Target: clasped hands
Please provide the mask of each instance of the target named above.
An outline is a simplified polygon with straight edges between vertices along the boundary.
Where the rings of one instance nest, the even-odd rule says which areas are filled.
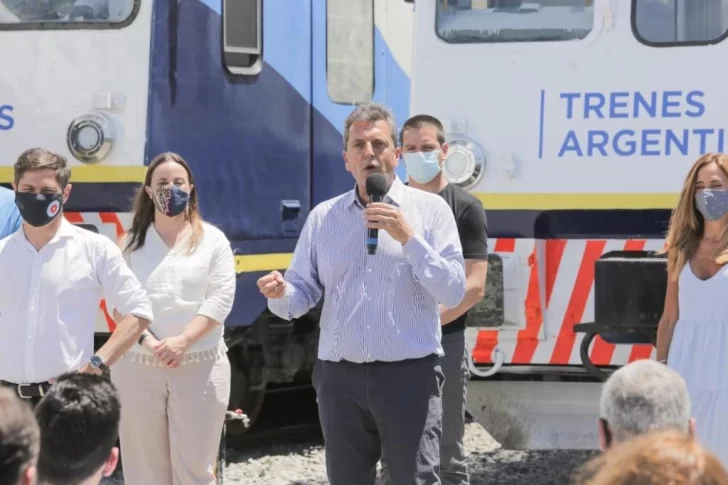
[[[143,341],[143,346],[152,351],[156,358],[168,369],[176,369],[181,363],[185,353],[189,345],[188,339],[181,335],[170,337],[160,340],[149,334]]]

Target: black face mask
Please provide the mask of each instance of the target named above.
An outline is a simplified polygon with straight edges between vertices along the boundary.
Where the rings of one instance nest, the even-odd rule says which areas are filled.
[[[24,221],[32,226],[37,227],[45,226],[54,220],[61,212],[63,200],[63,194],[37,194],[26,192],[16,192],[15,202]]]

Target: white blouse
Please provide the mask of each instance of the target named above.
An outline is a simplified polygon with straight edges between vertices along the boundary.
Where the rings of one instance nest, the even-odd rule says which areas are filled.
[[[183,363],[214,359],[227,351],[223,338],[224,323],[232,308],[236,287],[236,278],[234,258],[229,241],[221,230],[203,221],[203,236],[194,252],[188,255],[188,241],[191,231],[170,250],[151,223],[142,248],[125,255],[126,261],[145,289],[152,304],[154,320],[149,328],[160,340],[180,334],[196,315],[202,315],[221,323],[187,349]],[[150,350],[136,343],[127,355],[134,361],[153,366],[161,366]]]

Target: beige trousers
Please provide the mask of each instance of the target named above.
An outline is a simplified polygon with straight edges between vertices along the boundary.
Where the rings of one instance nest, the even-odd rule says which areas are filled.
[[[111,367],[111,378],[119,393],[121,405],[120,440],[122,465],[125,484],[132,485],[215,485],[214,468],[230,393],[230,364],[225,353],[212,360],[188,363],[173,370],[147,366],[131,360],[128,354]]]

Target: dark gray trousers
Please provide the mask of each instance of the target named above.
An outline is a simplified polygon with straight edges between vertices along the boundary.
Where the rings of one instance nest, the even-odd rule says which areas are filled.
[[[441,359],[442,368],[445,378],[442,394],[442,436],[440,446],[440,474],[442,485],[469,485],[469,476],[463,443],[467,386],[470,376],[468,366],[464,332],[454,332],[443,336],[441,341],[445,355]],[[388,464],[383,457],[379,485],[397,485],[392,479]]]
[[[356,364],[348,362],[333,362],[318,360],[314,369],[313,382],[317,395],[319,414],[325,441],[327,474],[330,485],[375,485],[376,465],[382,454],[386,455],[394,485],[440,485],[439,470],[440,464],[439,453],[442,421],[441,396],[444,379],[439,356],[431,355],[423,358],[397,362]]]

